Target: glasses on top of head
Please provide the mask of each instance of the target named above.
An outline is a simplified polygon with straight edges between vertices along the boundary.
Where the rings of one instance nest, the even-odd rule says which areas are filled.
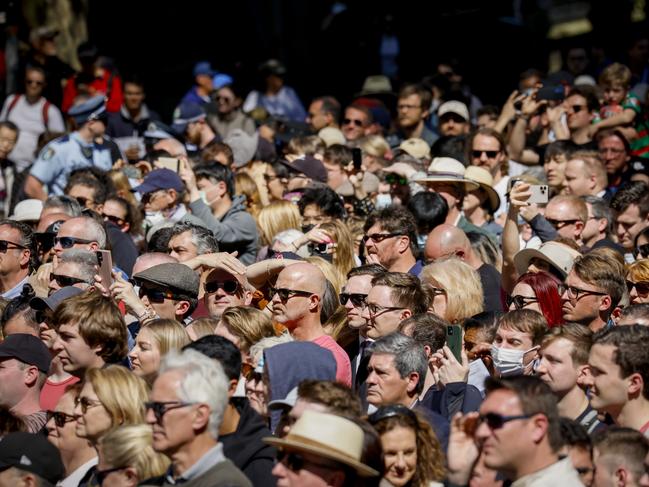
[[[519,310],[524,308],[530,304],[538,301],[537,297],[530,297],[519,295],[512,296],[507,296],[506,300],[507,308],[510,308],[513,303],[516,309]]]
[[[56,236],[58,237],[54,237],[54,243],[55,245],[59,244],[63,249],[68,249],[73,247],[76,243],[88,244],[94,242],[94,240],[91,240],[74,237],[60,237]]]
[[[268,289],[271,300],[276,293],[282,302],[285,302],[292,297],[296,296],[309,297],[314,294],[313,292],[283,288],[276,288],[272,287]]]
[[[158,402],[154,401],[148,401],[144,403],[145,411],[152,410],[156,419],[156,421],[160,422],[165,414],[171,410],[198,404],[195,402],[169,401]]]
[[[0,253],[6,253],[8,249],[25,249],[28,248],[24,246],[16,243],[5,240],[0,240]]]
[[[233,279],[232,280],[220,281],[211,281],[205,282],[204,287],[205,292],[209,294],[217,292],[219,288],[222,288],[225,293],[230,294],[235,294],[239,287],[239,282]]]

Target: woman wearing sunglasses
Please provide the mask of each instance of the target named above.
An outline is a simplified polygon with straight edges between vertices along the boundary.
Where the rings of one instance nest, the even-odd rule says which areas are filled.
[[[641,259],[629,265],[626,274],[626,282],[631,304],[649,303],[649,259]]]
[[[549,327],[557,326],[563,323],[561,298],[558,289],[560,282],[557,278],[550,274],[545,272],[531,273],[528,272],[520,276],[515,285],[510,296],[507,297],[507,306],[509,310],[514,310],[527,309],[539,312],[545,317]]]
[[[65,477],[61,483],[62,486],[74,486],[85,483],[89,480],[92,470],[97,463],[97,453],[88,440],[80,437],[76,433],[76,422],[74,412],[76,400],[82,386],[77,384],[67,388],[54,408],[48,412],[48,420],[46,424],[48,439],[60,452],[65,471]]]
[[[379,434],[381,442],[385,467],[384,479],[388,481],[393,487],[432,487],[441,486],[445,476],[445,459],[441,446],[430,425],[415,412],[402,405],[382,406],[374,413],[369,416],[368,420]]]
[[[102,487],[134,487],[144,480],[162,475],[168,469],[170,461],[166,456],[154,450],[152,444],[152,433],[150,425],[139,424],[126,426],[112,430],[101,438],[98,445],[99,461],[94,474],[98,484]]]

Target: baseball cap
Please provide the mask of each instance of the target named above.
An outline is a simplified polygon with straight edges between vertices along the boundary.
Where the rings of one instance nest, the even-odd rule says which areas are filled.
[[[420,159],[429,159],[431,154],[429,144],[421,138],[410,138],[403,141],[399,146],[400,149],[408,154],[413,157]]]
[[[38,311],[42,311],[48,309],[54,311],[62,301],[71,297],[81,294],[83,291],[77,287],[71,286],[67,286],[56,291],[49,296],[44,298],[40,297],[35,297],[30,300],[30,307]]]
[[[41,372],[48,373],[51,361],[51,356],[48,349],[40,339],[30,334],[21,333],[8,335],[0,345],[0,359],[13,358],[27,364],[36,366]]]
[[[137,282],[148,282],[159,286],[172,288],[172,290],[193,297],[197,297],[199,288],[199,277],[197,273],[184,264],[174,263],[164,263],[152,267],[133,276]]]
[[[462,102],[455,100],[451,100],[442,104],[438,109],[437,113],[440,118],[444,115],[450,113],[455,114],[459,116],[468,122],[470,119],[469,111],[466,104]]]
[[[201,75],[206,75],[212,77],[216,74],[216,71],[212,69],[211,63],[207,61],[202,61],[195,64],[193,70],[193,74],[195,77]]]
[[[217,90],[225,86],[233,84],[234,80],[230,75],[224,73],[220,73],[213,76],[212,84],[214,89]]]
[[[308,156],[308,155],[290,162],[283,160],[279,161],[293,171],[303,174],[315,181],[323,183],[327,183],[327,172],[321,161],[312,156]]]
[[[188,124],[192,122],[196,122],[205,119],[206,113],[204,109],[199,105],[195,103],[188,103],[181,103],[175,110],[173,116],[172,129],[179,134],[184,134]]]
[[[11,220],[20,221],[39,221],[43,207],[43,203],[41,200],[33,199],[26,199],[16,204],[13,215],[9,216]]]
[[[132,190],[141,194],[145,194],[162,189],[173,189],[179,192],[184,190],[184,183],[177,173],[167,168],[163,168],[159,169],[156,169],[148,173],[141,184]]]
[[[59,451],[44,435],[22,432],[15,432],[5,435],[0,443],[0,471],[13,467],[36,474],[44,480],[53,485],[64,478],[65,472]]]
[[[147,128],[143,135],[145,138],[162,140],[165,139],[176,138],[173,134],[173,129],[165,124],[161,122],[157,121],[151,121],[147,126]]]

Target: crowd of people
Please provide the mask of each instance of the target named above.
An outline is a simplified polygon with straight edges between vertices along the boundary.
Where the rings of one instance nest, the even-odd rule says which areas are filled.
[[[232,75],[216,72],[207,61],[195,64],[191,86],[166,125],[145,102],[145,85],[136,77],[116,72],[89,43],[78,47],[82,72],[67,72],[56,59],[55,32],[41,27],[31,35],[32,49],[24,67],[24,89],[7,97],[0,113],[0,328],[0,486],[344,486],[596,487],[649,485],[649,63],[646,36],[634,40],[625,65],[612,59],[599,63],[582,47],[567,49],[565,71],[545,74],[532,68],[510,83],[515,90],[502,106],[483,106],[452,65],[440,64],[434,76],[393,88],[387,76],[373,75],[345,105],[328,95],[303,104],[296,90],[286,84],[286,66],[272,59],[258,68],[263,88],[244,94]]]

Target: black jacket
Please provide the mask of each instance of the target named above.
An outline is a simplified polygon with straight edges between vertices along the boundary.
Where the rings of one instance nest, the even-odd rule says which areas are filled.
[[[275,486],[277,480],[271,473],[276,456],[276,451],[274,447],[263,443],[262,438],[272,436],[270,431],[266,426],[262,418],[250,406],[246,398],[231,398],[231,403],[235,406],[241,416],[236,432],[218,438],[223,443],[224,455],[229,459],[245,474],[255,487]]]

